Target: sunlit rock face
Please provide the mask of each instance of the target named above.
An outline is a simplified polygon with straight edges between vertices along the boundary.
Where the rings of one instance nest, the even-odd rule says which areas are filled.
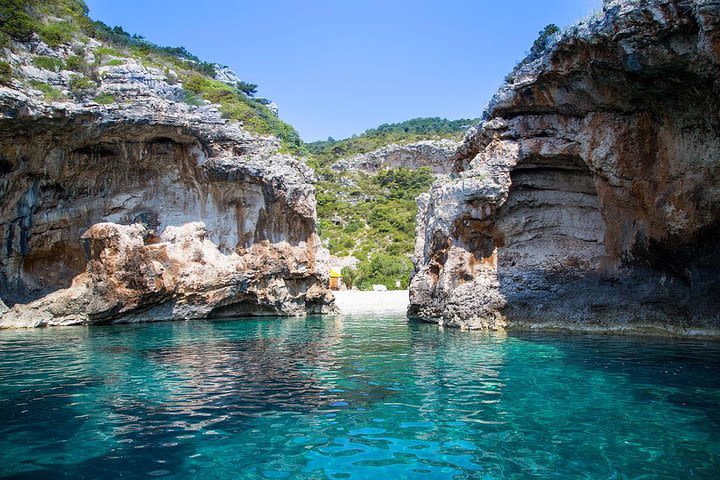
[[[419,198],[416,273],[411,284],[411,316],[446,325],[485,329],[511,327],[719,334],[720,320],[720,52],[720,4],[717,0],[659,1],[607,1],[600,13],[563,33],[551,36],[517,67],[494,98],[482,124],[469,131],[455,158],[455,176],[436,184],[429,195]]]
[[[316,232],[315,199],[312,171],[299,159],[277,153],[279,146],[274,138],[252,136],[239,125],[224,121],[212,106],[191,107],[175,101],[169,83],[156,78],[149,80],[134,70],[114,69],[101,88],[126,86],[126,101],[106,106],[72,101],[50,105],[20,87],[0,89],[0,297],[11,309],[0,316],[0,326],[28,326],[244,315],[298,315],[333,311],[333,299],[327,288],[327,252],[321,248]]]
[[[424,140],[402,145],[392,144],[368,153],[360,154],[344,159],[339,160],[332,165],[332,169],[339,172],[348,171],[362,171],[368,173],[374,173],[387,168],[393,169],[400,168],[416,169],[427,166],[434,174],[446,174],[452,172],[453,158],[456,150],[460,144],[455,141],[447,139],[440,140]]]

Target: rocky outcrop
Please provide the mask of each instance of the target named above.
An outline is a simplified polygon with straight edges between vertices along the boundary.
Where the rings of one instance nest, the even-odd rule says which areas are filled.
[[[179,227],[168,226],[158,238],[143,224],[121,225],[110,223],[99,223],[92,226],[81,238],[90,259],[86,271],[75,277],[70,288],[59,290],[28,304],[14,307],[3,315],[0,326],[32,326],[115,323],[252,315],[302,315],[310,311],[320,312],[333,301],[327,290],[307,272],[318,260],[311,257],[313,249],[294,248],[286,242],[272,243],[266,240],[224,255],[210,239],[205,225],[199,222],[185,224]]]
[[[720,3],[716,0],[664,0],[628,1],[606,1],[602,12],[563,33],[542,39],[496,94],[481,125],[470,130],[456,155],[453,179],[440,181],[419,202],[416,273],[411,283],[411,316],[461,328],[555,328],[594,331],[624,331],[719,335],[720,329],[720,157]]]
[[[217,64],[213,64],[214,72],[214,78],[226,84],[231,86],[235,86],[241,82],[241,78],[232,70],[228,66]]]
[[[460,143],[446,139],[440,140],[426,140],[402,145],[392,144],[369,153],[356,155],[346,159],[339,160],[332,165],[332,169],[336,171],[363,171],[369,173],[376,173],[383,168],[401,168],[416,169],[422,167],[429,167],[434,174],[446,174],[452,171],[453,163],[453,156]]]
[[[312,171],[299,159],[277,153],[280,144],[274,138],[252,136],[240,124],[226,122],[212,105],[192,106],[181,102],[184,91],[172,73],[144,65],[125,57],[121,65],[101,66],[97,94],[112,94],[114,102],[106,106],[72,92],[70,81],[63,73],[46,72],[47,80],[68,96],[47,102],[41,93],[16,80],[10,88],[0,88],[0,296],[11,308],[0,317],[0,327],[106,323],[127,321],[248,315],[296,315],[333,311],[332,297],[327,288],[327,252],[321,248],[316,232],[315,201]],[[73,52],[69,46],[53,50],[38,41],[17,47],[9,57],[16,72],[33,72],[32,59],[37,51],[62,57]],[[86,45],[89,59],[99,44]]]

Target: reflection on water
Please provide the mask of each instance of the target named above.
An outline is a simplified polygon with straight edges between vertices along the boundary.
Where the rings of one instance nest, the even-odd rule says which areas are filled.
[[[603,336],[495,335],[439,329],[431,325],[409,323],[402,317],[349,316],[340,318],[278,319],[166,323],[149,325],[0,332],[0,477],[5,478],[294,478],[577,478],[717,478],[720,468],[720,343]]]

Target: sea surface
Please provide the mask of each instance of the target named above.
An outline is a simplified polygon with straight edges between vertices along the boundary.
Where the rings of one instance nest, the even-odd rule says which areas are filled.
[[[72,327],[0,332],[0,478],[37,479],[121,478],[266,479],[685,479],[720,479],[720,342],[608,336],[529,334],[497,335],[441,329],[431,324],[409,323],[402,315],[356,315],[342,317],[178,322],[106,327]]]

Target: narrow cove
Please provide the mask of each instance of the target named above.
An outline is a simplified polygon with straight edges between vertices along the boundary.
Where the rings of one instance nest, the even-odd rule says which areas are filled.
[[[81,478],[105,471],[124,478],[305,478],[310,479],[441,478],[714,478],[720,464],[720,378],[720,346],[717,342],[608,335],[494,334],[461,331],[408,321],[403,315],[355,315],[334,317],[281,318],[178,322],[100,327],[0,331],[0,463],[1,478]]]

